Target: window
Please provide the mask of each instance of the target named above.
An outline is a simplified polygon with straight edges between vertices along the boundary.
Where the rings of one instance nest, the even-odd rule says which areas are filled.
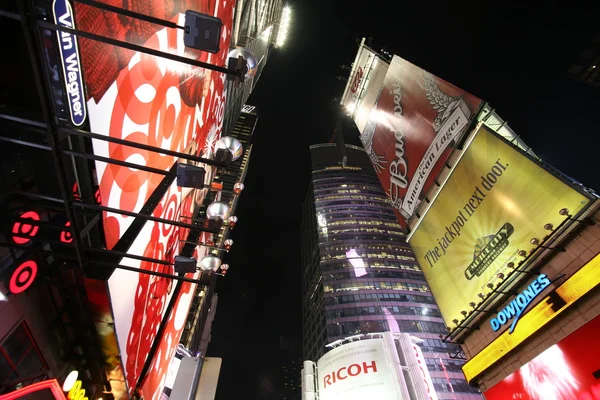
[[[7,335],[0,346],[0,383],[7,384],[13,381],[17,381],[21,378],[31,377],[36,375],[42,371],[46,366],[44,361],[25,322],[21,322],[12,332]]]

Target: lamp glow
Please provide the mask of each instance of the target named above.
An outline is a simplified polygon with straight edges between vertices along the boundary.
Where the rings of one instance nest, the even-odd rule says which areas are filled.
[[[78,371],[76,370],[72,370],[67,376],[63,384],[62,389],[65,393],[71,390],[77,380],[78,376]]]
[[[277,36],[275,43],[275,47],[280,47],[284,45],[287,39],[290,24],[291,20],[291,10],[289,6],[283,8],[278,31]]]

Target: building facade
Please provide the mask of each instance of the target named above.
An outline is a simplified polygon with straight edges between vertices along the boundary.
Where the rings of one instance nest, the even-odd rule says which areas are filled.
[[[311,145],[312,179],[303,205],[302,240],[303,359],[316,361],[328,350],[326,345],[353,335],[388,331],[408,333],[423,340],[421,347],[439,399],[456,399],[481,398],[477,390],[468,386],[461,371],[462,361],[459,354],[459,346],[442,342],[439,336],[446,333],[446,328],[422,273],[399,225],[364,150],[347,144],[344,153],[334,144]]]

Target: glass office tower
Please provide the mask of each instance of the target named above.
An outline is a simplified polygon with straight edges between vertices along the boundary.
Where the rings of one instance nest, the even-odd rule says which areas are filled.
[[[321,144],[311,146],[312,178],[303,206],[302,247],[303,327],[303,358],[316,361],[327,351],[326,344],[354,335],[388,331],[409,333],[424,340],[421,346],[439,399],[481,399],[476,389],[468,386],[461,371],[460,347],[443,342],[439,336],[447,333],[442,318],[419,267],[367,156],[363,149],[351,145]]]

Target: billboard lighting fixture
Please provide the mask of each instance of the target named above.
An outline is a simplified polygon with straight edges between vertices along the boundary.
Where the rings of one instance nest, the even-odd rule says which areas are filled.
[[[561,208],[563,209],[559,210],[559,214],[563,216],[569,216],[569,210],[566,208]]]
[[[468,315],[467,311],[463,311],[465,310],[461,311],[461,314],[466,317]]]
[[[485,299],[486,296],[482,293],[478,293],[478,297],[482,298],[480,299]]]
[[[525,257],[527,256],[527,252],[524,250],[519,250],[518,255],[521,257]]]
[[[203,257],[200,261],[199,266],[201,270],[206,271],[217,271],[221,266],[222,262],[220,258],[214,255],[210,254],[208,254]]]
[[[534,245],[538,245],[540,243],[539,239],[534,237],[534,239],[533,237],[530,241],[530,243]]]
[[[234,184],[233,193],[237,195],[242,194],[240,193],[244,190],[245,186],[242,182],[238,182]]]
[[[470,302],[469,305],[473,308],[474,308],[478,305],[474,302]]]
[[[235,226],[238,220],[238,217],[234,216],[230,216],[227,221],[231,229],[233,229]]]
[[[550,231],[554,230],[553,229],[553,224],[549,223],[548,223],[544,225],[544,229]]]

